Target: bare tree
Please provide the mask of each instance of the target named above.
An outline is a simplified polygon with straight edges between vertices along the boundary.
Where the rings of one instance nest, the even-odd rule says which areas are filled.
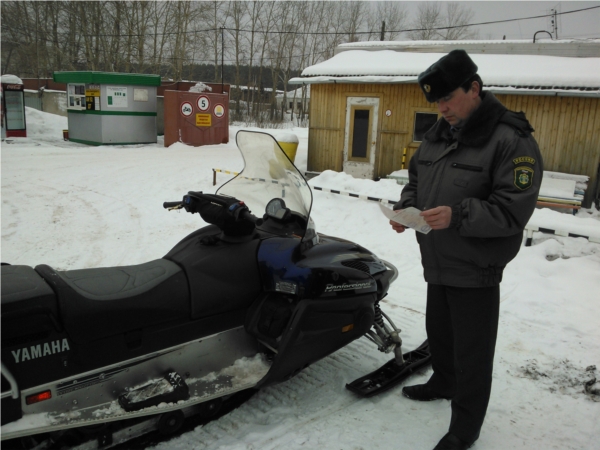
[[[246,7],[246,13],[248,16],[248,23],[250,27],[249,33],[246,33],[247,46],[248,50],[248,55],[247,94],[246,98],[247,114],[249,117],[251,113],[251,106],[254,102],[254,96],[256,88],[256,82],[253,78],[253,68],[255,55],[257,50],[259,23],[259,19],[262,13],[265,3],[255,0],[250,2],[245,3]]]
[[[276,20],[278,10],[277,5],[278,2],[265,2],[263,12],[258,18],[258,22],[261,30],[259,35],[260,41],[260,54],[258,68],[258,74],[256,82],[256,85],[259,90],[259,95],[255,98],[255,102],[253,106],[254,117],[259,123],[262,119],[261,103],[261,95],[264,94],[264,88],[262,76],[265,65],[265,59],[267,58],[267,54],[269,41],[269,31],[275,22]]]
[[[415,31],[409,32],[410,38],[414,40],[447,40],[470,39],[478,37],[478,32],[467,27],[474,14],[471,8],[466,7],[456,3],[423,2],[418,5],[415,19],[412,24]]]
[[[341,2],[342,8],[340,12],[339,18],[343,25],[344,30],[346,33],[348,42],[355,42],[360,40],[357,34],[362,24],[366,14],[366,7],[367,3],[360,1],[350,1],[348,2]]]
[[[219,72],[220,62],[222,33],[220,28],[224,25],[223,10],[224,5],[222,1],[210,1],[210,11],[206,16],[205,26],[212,29],[210,42],[212,50],[212,55],[214,67],[214,76],[212,81],[217,82],[219,79]]]
[[[287,91],[287,83],[295,71],[332,57],[337,46],[344,42],[380,38],[381,21],[386,20],[386,39],[396,39],[406,20],[404,5],[398,2],[330,1],[322,0],[290,2],[239,1],[229,0],[152,2],[143,0],[68,1],[5,0],[0,3],[2,11],[2,71],[10,68],[20,76],[51,76],[52,72],[63,70],[98,70],[120,72],[156,73],[180,81],[186,74],[192,79],[200,61],[213,67],[207,81],[219,81],[221,58],[236,66],[229,81],[237,86],[248,84],[247,113],[258,119],[270,98],[271,114],[274,118],[276,90],[282,87]],[[450,24],[470,19],[459,8],[447,10]],[[242,98],[240,89],[232,89],[232,99],[236,101],[236,111],[240,111]],[[226,36],[223,56],[221,43],[222,32]]]
[[[325,17],[324,21],[320,23],[320,28],[313,31],[328,33],[320,36],[315,34],[315,38],[318,42],[317,46],[320,50],[316,59],[312,62],[313,64],[321,60],[325,60],[331,58],[334,54],[334,50],[340,43],[349,41],[344,36],[348,29],[343,18],[346,5],[347,2],[322,2],[322,13]]]
[[[115,1],[106,3],[105,15],[102,24],[103,35],[101,44],[102,48],[104,64],[104,70],[109,71],[118,71],[123,70],[122,67],[124,56],[121,51],[122,35],[126,28],[123,22],[124,10],[125,4],[122,2]]]
[[[154,73],[162,73],[162,68],[164,60],[164,54],[168,39],[167,31],[171,28],[171,23],[174,16],[168,13],[172,6],[170,2],[151,2],[150,20],[149,26],[152,32],[151,39],[149,42],[150,65],[151,69]]]
[[[233,51],[233,59],[235,63],[234,87],[231,91],[231,95],[232,99],[235,103],[235,109],[234,120],[239,120],[241,115],[241,92],[239,87],[241,83],[241,64],[244,59],[244,53],[241,28],[245,27],[247,18],[243,5],[240,1],[230,0],[228,10],[229,13],[225,20],[234,28],[228,30],[228,36],[234,42],[230,49],[230,55]]]
[[[384,40],[394,40],[399,38],[402,34],[401,30],[406,29],[408,14],[402,2],[392,1],[379,1],[375,2],[370,2],[370,9],[366,17],[367,29],[373,32],[368,35],[368,40],[381,40],[381,31],[383,22],[385,22],[385,27]]]
[[[65,14],[64,17],[65,27],[67,35],[66,49],[67,65],[72,70],[81,70],[82,65],[80,56],[82,36],[81,33],[81,21],[79,15],[79,5],[75,2],[65,2],[64,7]]]
[[[470,8],[464,7],[457,3],[446,3],[446,13],[443,22],[443,26],[448,27],[446,30],[439,30],[443,40],[476,39],[478,36],[478,31],[473,28],[465,26],[472,22],[474,11]]]
[[[414,40],[434,40],[439,39],[439,35],[436,29],[442,26],[442,17],[441,4],[437,2],[421,2],[418,6],[416,14],[416,17],[412,23],[412,27],[416,30],[409,32],[410,38]]]
[[[19,71],[30,75],[36,76],[38,45],[40,41],[36,26],[36,16],[37,10],[36,5],[32,5],[24,2],[1,2],[2,14],[2,54],[4,60],[4,54],[8,50],[8,56],[11,57],[14,67],[19,67]],[[23,61],[27,61],[30,63],[22,69],[20,66]],[[7,61],[3,63],[3,73],[6,73]],[[7,16],[11,19],[6,20]]]
[[[297,12],[299,40],[293,57],[295,67],[300,69],[313,64],[320,58],[320,51],[322,44],[322,38],[318,35],[312,35],[311,32],[315,32],[328,30],[328,17],[324,10],[326,6],[324,2],[313,1],[311,2],[301,2]],[[304,109],[306,93],[306,86],[302,86],[301,93],[301,108],[299,112],[300,116],[303,120],[305,112]],[[297,88],[292,99],[293,105],[296,105]],[[284,104],[287,103],[287,95],[284,93]],[[293,111],[297,108],[292,108],[292,121],[293,119]]]
[[[276,105],[277,86],[279,81],[279,77],[285,74],[287,63],[291,58],[288,56],[293,49],[296,36],[294,32],[295,30],[295,7],[294,2],[277,2],[275,12],[278,19],[272,26],[273,31],[278,32],[274,35],[271,35],[268,39],[269,66],[270,66],[272,79],[270,105],[270,119],[274,120]]]

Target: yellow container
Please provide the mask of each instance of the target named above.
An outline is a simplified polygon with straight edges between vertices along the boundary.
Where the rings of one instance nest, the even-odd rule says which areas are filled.
[[[285,142],[277,141],[279,145],[280,145],[284,152],[292,162],[294,162],[297,150],[298,144],[298,142]]]

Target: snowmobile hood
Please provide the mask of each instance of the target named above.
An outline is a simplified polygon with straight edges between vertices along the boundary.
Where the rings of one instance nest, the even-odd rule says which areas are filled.
[[[306,218],[306,225],[303,235],[304,241],[317,239],[316,230],[310,216],[312,204],[312,193],[305,178],[283,151],[273,136],[267,133],[241,130],[236,135],[236,143],[242,155],[245,164],[244,168],[237,176],[226,183],[218,189],[216,193],[243,199],[248,208],[255,214],[259,216],[264,213],[267,205],[274,198],[284,199],[286,207]]]

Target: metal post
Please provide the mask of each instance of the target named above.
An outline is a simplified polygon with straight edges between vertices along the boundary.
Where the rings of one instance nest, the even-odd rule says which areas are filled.
[[[526,229],[526,237],[525,246],[528,247],[532,245],[533,233],[534,231],[531,229]]]
[[[221,76],[222,92],[220,93],[224,93],[224,72],[223,74],[224,68],[224,26],[222,26],[221,29],[222,46],[221,71]]]

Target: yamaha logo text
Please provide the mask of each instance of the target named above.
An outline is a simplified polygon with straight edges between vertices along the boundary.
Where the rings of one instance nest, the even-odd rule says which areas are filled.
[[[47,356],[71,350],[70,349],[68,341],[65,337],[64,339],[47,342],[40,344],[11,351],[16,363],[22,362]]]

